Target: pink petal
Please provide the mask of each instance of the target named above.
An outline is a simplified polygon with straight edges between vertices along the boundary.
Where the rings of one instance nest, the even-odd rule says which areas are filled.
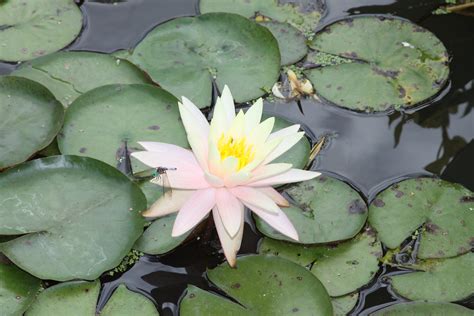
[[[240,228],[238,232],[234,238],[231,238],[227,232],[218,211],[217,207],[214,207],[212,211],[215,224],[218,235],[226,258],[228,262],[231,267],[236,267],[236,256],[241,245],[243,235],[244,227],[244,216],[241,217],[240,222]]]
[[[266,212],[266,211],[252,205],[244,203],[245,205],[255,213],[262,219],[275,229],[281,233],[297,241],[299,240],[298,234],[296,230],[291,222],[284,212],[280,210],[275,214]]]
[[[257,168],[252,172],[252,176],[251,179],[247,182],[253,182],[257,181],[278,175],[283,173],[286,172],[292,168],[292,164],[284,163],[277,163],[273,164],[263,165]]]
[[[220,217],[228,235],[232,238],[234,238],[240,229],[241,222],[244,212],[244,207],[242,203],[225,188],[221,188],[216,190],[216,205],[219,212]]]
[[[208,150],[209,125],[206,119],[202,113],[191,101],[184,97],[182,97],[183,102],[178,104],[181,118],[186,131],[189,143],[199,163],[204,170],[208,170],[207,162]]]
[[[278,205],[283,207],[287,207],[289,206],[289,202],[276,190],[272,187],[265,187],[261,188],[257,188],[257,190],[263,193],[269,197]]]
[[[210,211],[214,206],[216,201],[215,198],[215,189],[211,188],[210,189],[206,189],[194,191],[192,195],[189,198],[184,204],[179,211],[174,224],[172,232],[172,236],[175,237],[179,236],[185,233],[191,229],[199,223]]]
[[[131,155],[149,166],[155,168],[159,167],[176,168],[176,170],[167,170],[165,175],[157,179],[154,183],[163,186],[168,186],[172,188],[190,190],[207,188],[211,185],[205,179],[203,170],[195,160],[192,163],[185,159],[179,159],[182,155],[176,152],[170,152],[169,155],[153,152],[143,151],[145,152],[136,152]],[[169,181],[169,186],[163,181],[166,177]]]
[[[191,151],[180,148],[183,150],[169,150],[165,152],[149,151],[141,151],[132,153],[131,156],[137,159],[143,163],[153,168],[162,167],[170,168],[191,169],[201,169],[199,165]]]
[[[238,186],[230,189],[231,193],[237,197],[238,199],[247,204],[252,205],[271,213],[277,213],[280,209],[272,199],[260,191],[254,188],[242,186]]]
[[[206,172],[205,175],[206,180],[211,186],[216,188],[225,186],[224,185],[224,181],[221,178],[214,175]]]
[[[191,196],[195,192],[191,190],[173,190],[171,196],[170,194],[166,194],[153,203],[150,208],[146,211],[142,213],[142,216],[147,217],[159,217],[167,215],[178,211]],[[157,186],[157,189],[161,189],[161,188]]]
[[[278,175],[261,180],[253,182],[247,184],[248,186],[257,187],[262,187],[278,185],[303,181],[309,180],[317,177],[321,175],[321,173],[313,171],[309,171],[297,169],[290,169],[288,171]]]

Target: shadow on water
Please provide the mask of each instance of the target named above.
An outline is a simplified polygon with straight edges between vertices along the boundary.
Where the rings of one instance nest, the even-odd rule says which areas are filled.
[[[436,100],[429,106],[412,113],[395,113],[388,116],[372,116],[357,114],[311,100],[301,100],[302,115],[296,103],[266,103],[265,111],[305,125],[310,136],[327,135],[329,141],[314,164],[315,169],[336,175],[350,182],[369,202],[382,189],[394,182],[412,175],[436,175],[453,182],[458,182],[473,190],[472,162],[474,158],[474,106],[474,64],[471,57],[474,47],[474,24],[472,18],[453,14],[436,16],[430,13],[445,1],[439,0],[399,0],[338,0],[326,2],[327,12],[322,20],[322,25],[348,15],[378,13],[397,15],[412,20],[436,34],[446,46],[452,58],[450,84],[442,98]],[[99,303],[101,307],[119,283],[124,283],[132,290],[142,293],[154,301],[162,315],[176,315],[179,300],[188,283],[220,293],[205,278],[205,271],[223,261],[215,231],[209,238],[201,235],[167,255],[161,256],[145,256],[129,270],[121,275],[103,277],[103,289]],[[156,25],[175,17],[195,15],[197,11],[197,0],[134,0],[127,1],[91,0],[78,0],[86,18],[82,35],[67,49],[106,52],[132,48]],[[395,270],[387,271],[385,266],[373,282],[361,291],[361,297],[353,314],[366,315],[373,310],[400,300],[389,289],[383,280],[387,273],[401,273]],[[247,224],[240,253],[255,253],[260,236]],[[16,64],[0,63],[0,74],[8,74],[15,68]],[[472,307],[474,303],[470,301],[465,304]]]

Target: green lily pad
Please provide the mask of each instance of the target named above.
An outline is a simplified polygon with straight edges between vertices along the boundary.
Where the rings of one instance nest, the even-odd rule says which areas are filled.
[[[462,306],[454,304],[444,303],[437,303],[415,302],[410,302],[406,303],[395,304],[377,311],[370,315],[377,316],[415,316],[413,315],[422,316],[446,315],[467,316],[472,316],[473,314],[472,310]]]
[[[40,278],[64,281],[78,278],[90,280],[97,278],[101,273],[118,265],[141,234],[144,222],[139,212],[146,208],[145,198],[137,186],[117,170],[97,160],[74,156],[54,156],[28,162],[8,170],[0,175],[0,201],[0,235],[23,235],[10,241],[0,244],[0,251],[22,269]]]
[[[358,193],[348,185],[341,181],[327,176],[321,176],[315,179],[299,183],[291,186],[284,191],[290,198],[291,207],[283,208],[282,209],[298,231],[300,243],[306,244],[323,243],[338,241],[348,239],[354,237],[362,228],[365,223],[367,216],[367,206]],[[289,239],[272,228],[262,220],[256,217],[257,228],[265,235],[274,239],[285,240]]]
[[[9,61],[20,61],[27,60],[42,56],[59,50],[71,43],[78,35],[82,27],[82,13],[73,0],[37,0],[33,1],[15,0],[9,0],[4,2],[0,2],[0,60]]]
[[[293,166],[293,168],[304,169],[309,159],[311,147],[309,140],[304,136],[299,142],[295,144],[292,148],[282,155],[273,161],[272,163],[291,163]],[[273,132],[275,132],[295,124],[293,123],[281,118],[275,117],[275,121],[273,129]],[[264,115],[264,119],[269,117],[268,115]]]
[[[248,101],[259,97],[268,92],[279,77],[280,55],[277,42],[268,29],[238,15],[223,13],[211,13],[195,17],[185,17],[175,19],[160,25],[150,32],[140,44],[136,47],[130,60],[148,73],[161,86],[178,97],[186,96],[200,107],[211,106],[212,84],[214,79],[220,91],[228,84],[237,103]]]
[[[209,279],[229,296],[242,305],[240,305],[220,296],[202,291],[197,288],[190,286],[186,295],[181,302],[180,311],[182,316],[191,315],[289,315],[295,313],[303,315],[332,315],[332,307],[330,299],[326,291],[317,278],[304,268],[290,261],[278,257],[251,255],[238,258],[237,263],[237,269],[230,268],[226,262],[207,273]]]
[[[302,59],[306,55],[308,51],[306,43],[306,39],[300,31],[289,24],[279,22],[272,21],[266,22],[259,23],[269,29],[273,35],[276,39],[278,43],[281,55],[281,65],[290,65],[295,63]]]
[[[332,303],[334,311],[334,316],[345,316],[349,314],[354,308],[356,305],[358,301],[359,295],[358,293],[353,293],[340,297],[332,298]]]
[[[52,142],[62,125],[64,116],[64,111],[61,105],[47,89],[41,85],[28,79],[13,77],[0,77],[0,170],[25,161],[38,151],[42,149]]]
[[[167,253],[181,244],[188,237],[191,232],[189,232],[178,237],[172,237],[171,234],[174,222],[176,218],[177,214],[170,214],[170,215],[156,219],[146,230],[134,246],[135,249],[147,254],[155,255]]]
[[[97,281],[92,282],[74,281],[56,285],[49,288],[40,294],[35,302],[27,312],[25,316],[44,316],[57,315],[80,316],[92,316],[99,315],[96,312],[96,306],[100,292],[100,283]],[[142,295],[129,291],[124,285],[120,285],[115,291],[100,314],[104,316],[138,315],[149,316],[155,316],[159,314],[151,301],[150,301]]]
[[[226,12],[239,14],[248,18],[252,18],[261,15],[280,22],[285,22],[289,23],[304,33],[312,33],[318,24],[321,17],[322,8],[319,2],[314,0],[292,1],[290,3],[277,0],[200,0],[200,13],[217,12]]]
[[[90,52],[59,52],[57,53],[43,57],[24,64],[18,69],[13,72],[12,75],[23,77],[39,82],[48,88],[65,107],[69,106],[77,97],[86,92],[98,87],[111,84],[130,84],[151,83],[151,80],[139,69],[128,61],[116,58],[110,55]]]
[[[178,108],[178,100],[173,96],[164,90],[154,86],[133,84],[134,85],[110,85],[97,88],[82,95],[68,108],[63,129],[58,136],[58,144],[62,154],[69,154],[93,157],[114,166],[118,165],[119,153],[124,149],[126,141],[129,151],[142,150],[137,141],[152,141],[176,144],[183,147],[187,147],[187,139],[185,131],[180,119]]]
[[[396,248],[417,229],[422,226],[418,254],[418,258],[440,258],[456,256],[470,251],[474,244],[474,195],[469,190],[458,184],[432,178],[420,178],[406,180],[393,185],[379,194],[371,204],[369,210],[369,220],[372,226],[377,230],[379,239],[388,247],[392,249]]]
[[[381,16],[373,17],[361,16],[363,17],[351,17],[331,24],[318,33],[310,45],[311,48],[327,53],[354,60],[354,62],[312,69],[305,72],[316,90],[318,95],[340,106],[359,111],[382,111],[412,107],[432,97],[440,91],[447,81],[449,73],[448,63],[449,59],[446,49],[440,40],[430,32],[406,20],[394,17]]]
[[[13,265],[4,264],[0,262],[0,297],[1,315],[10,316],[21,316],[33,301],[37,293],[41,287],[41,281],[19,269]]]
[[[444,259],[431,259],[412,267],[418,271],[405,274],[395,275],[391,276],[391,283],[392,287],[398,294],[411,300],[419,300],[437,302],[449,302],[461,300],[468,297],[474,293],[474,280],[472,276],[474,269],[474,253],[468,253],[459,257]]]
[[[259,248],[259,253],[277,255],[295,262],[301,265],[307,266],[312,263],[311,272],[316,275],[323,284],[330,295],[335,297],[345,295],[352,292],[369,283],[378,270],[378,260],[382,255],[382,248],[380,242],[376,241],[375,237],[369,235],[365,233],[349,241],[334,246],[316,245],[312,246],[293,244],[281,241],[264,238]]]

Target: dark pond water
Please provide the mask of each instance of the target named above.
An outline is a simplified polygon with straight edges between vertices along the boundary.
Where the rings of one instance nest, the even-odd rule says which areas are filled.
[[[313,137],[328,135],[329,142],[315,162],[314,168],[341,178],[353,185],[368,202],[382,189],[394,182],[406,177],[416,175],[435,175],[447,180],[460,183],[474,191],[474,172],[472,167],[474,159],[474,79],[474,18],[460,15],[434,15],[430,13],[440,5],[440,1],[430,0],[326,0],[327,12],[320,24],[324,25],[347,15],[379,13],[392,14],[404,17],[428,29],[438,36],[446,46],[452,58],[450,82],[440,96],[428,106],[413,113],[397,113],[387,116],[370,116],[357,114],[308,100],[301,102],[302,113],[296,104],[266,104],[266,111],[305,125],[308,134]],[[214,267],[223,260],[216,234],[211,230],[165,256],[157,257],[145,256],[127,272],[120,276],[104,277],[104,284],[99,306],[104,303],[119,283],[126,283],[130,289],[143,293],[155,302],[162,315],[177,315],[177,305],[188,283],[218,292],[204,277],[206,269]],[[138,0],[120,1],[114,5],[103,1],[78,1],[85,15],[86,22],[81,37],[67,49],[109,52],[134,47],[155,25],[176,17],[194,15],[198,13],[196,0]],[[384,275],[402,272],[381,270],[376,280],[363,289],[353,315],[366,315],[372,311],[401,299],[395,296],[383,281]],[[255,253],[260,235],[247,223],[241,254]],[[0,63],[0,74],[7,74],[15,68],[14,64]],[[461,303],[474,309],[474,299]]]

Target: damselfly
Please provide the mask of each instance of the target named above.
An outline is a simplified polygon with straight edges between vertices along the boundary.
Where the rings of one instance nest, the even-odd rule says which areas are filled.
[[[178,168],[168,167],[159,167],[150,169],[140,172],[134,174],[133,177],[139,180],[148,180],[152,183],[156,184],[162,187],[163,191],[163,195],[167,195],[171,198],[172,191],[167,172],[170,171],[176,171]]]

